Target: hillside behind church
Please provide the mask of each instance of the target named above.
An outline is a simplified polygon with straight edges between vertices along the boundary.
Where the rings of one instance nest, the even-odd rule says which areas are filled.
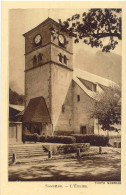
[[[103,52],[99,51],[96,53],[95,54],[90,52],[90,53],[84,49],[81,49],[77,52],[79,53],[74,54],[74,67],[79,68],[79,69],[87,71],[97,75],[111,80],[115,82],[119,85],[121,86],[121,66],[122,68],[121,61],[121,56],[113,53],[112,52],[108,53]]]

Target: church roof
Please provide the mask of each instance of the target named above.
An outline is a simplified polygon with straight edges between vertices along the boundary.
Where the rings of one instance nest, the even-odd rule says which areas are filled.
[[[20,105],[9,104],[9,107],[19,111],[23,111],[24,110],[24,106]]]
[[[116,83],[110,80],[99,76],[86,71],[80,70],[81,69],[74,68],[74,73],[73,71],[74,76],[75,76],[82,79],[87,80],[94,83],[98,83],[104,86],[108,87],[114,85],[118,85]]]
[[[111,85],[111,87],[114,86],[119,86],[116,83],[110,80],[104,78],[97,75],[95,75],[91,73],[85,71],[79,70],[81,69],[74,68],[73,75],[73,79],[76,84],[88,95],[94,99],[96,99],[96,92],[92,91],[88,88],[86,87],[82,81],[83,80],[85,80],[95,84],[97,84],[97,92],[102,92],[104,91],[103,87],[100,86],[110,87]]]
[[[51,122],[51,120],[49,112],[44,98],[41,96],[42,97],[38,97],[31,99],[24,113],[23,120],[23,122],[34,122],[49,123]]]
[[[25,111],[24,109],[23,111],[22,111],[15,115],[16,117],[21,116],[23,116]]]

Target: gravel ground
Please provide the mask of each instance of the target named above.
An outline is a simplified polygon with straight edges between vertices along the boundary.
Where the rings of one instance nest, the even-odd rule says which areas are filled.
[[[76,157],[76,154],[58,155],[52,157],[54,158],[50,159],[49,160],[46,153],[45,156],[41,157],[36,157],[20,159],[20,160],[8,167],[9,175],[9,181],[120,181],[121,177],[121,149],[119,148],[106,147],[102,147],[102,154],[98,154],[98,147],[91,147],[89,151],[89,152],[80,154],[83,155],[79,158]]]

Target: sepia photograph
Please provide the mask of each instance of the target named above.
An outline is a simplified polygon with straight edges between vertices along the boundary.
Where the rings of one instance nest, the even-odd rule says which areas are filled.
[[[122,8],[96,8],[68,9],[58,8],[10,9],[8,14],[9,56],[9,95],[8,99],[9,103],[8,124],[8,181],[53,181],[86,181],[90,182],[99,181],[112,181],[121,182],[121,130],[122,70]]]

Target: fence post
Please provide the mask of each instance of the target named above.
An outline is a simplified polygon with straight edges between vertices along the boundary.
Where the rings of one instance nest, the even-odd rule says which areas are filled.
[[[12,163],[16,162],[16,154],[14,152],[12,158]]]
[[[102,147],[100,145],[99,150],[99,154],[103,153],[102,152]]]
[[[77,149],[77,157],[80,157],[80,149]]]
[[[52,151],[49,151],[48,156],[48,158],[52,158]]]

